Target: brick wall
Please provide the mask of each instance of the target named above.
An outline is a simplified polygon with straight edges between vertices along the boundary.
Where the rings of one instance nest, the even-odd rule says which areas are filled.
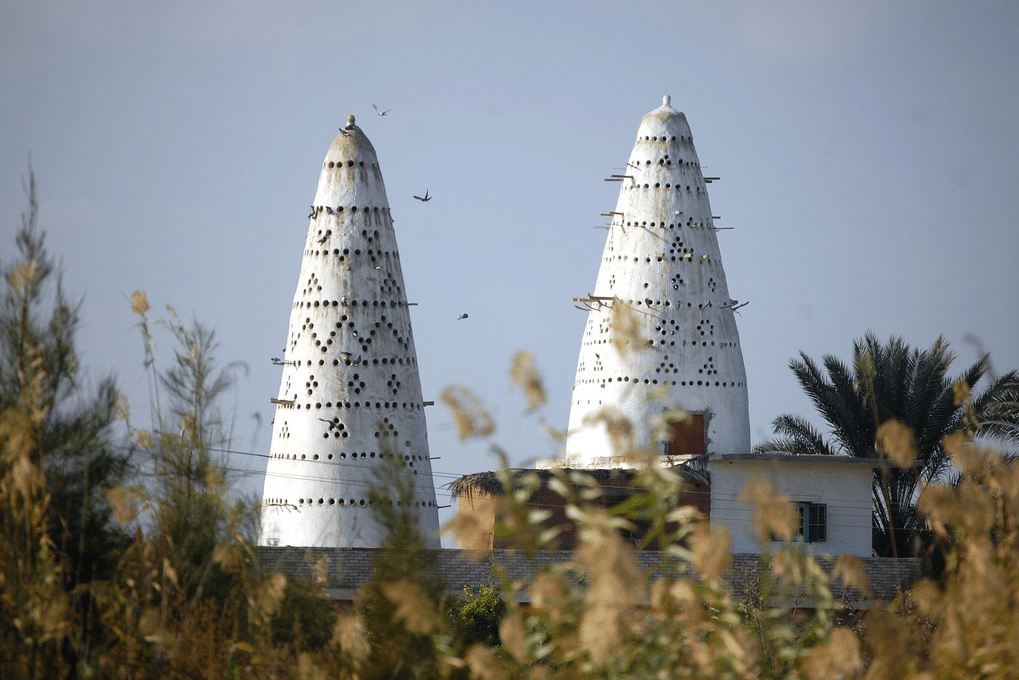
[[[280,572],[292,578],[311,579],[314,570],[325,579],[324,585],[336,599],[351,600],[358,589],[370,579],[382,550],[369,548],[341,548],[261,547],[260,551],[262,566],[266,573]],[[570,561],[571,551],[542,551],[529,556],[518,551],[500,549],[477,552],[449,549],[426,550],[430,562],[431,576],[441,579],[451,592],[462,592],[464,586],[495,582],[491,565],[496,564],[505,569],[511,579],[527,582],[549,564]],[[871,557],[860,559],[869,580],[873,599],[892,600],[900,585],[908,585],[919,577],[920,559],[892,559]],[[693,570],[673,556],[657,551],[640,551],[633,554],[652,580],[668,576],[674,577],[693,576]],[[760,555],[738,554],[733,556],[731,567],[725,576],[737,597],[741,597],[754,582],[760,571]],[[839,580],[832,589],[836,601],[844,600],[852,606],[865,606],[870,598],[855,590],[844,588]],[[830,574],[833,564],[823,559],[818,562]]]

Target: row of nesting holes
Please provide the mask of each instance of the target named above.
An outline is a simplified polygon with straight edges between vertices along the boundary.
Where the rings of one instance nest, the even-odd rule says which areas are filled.
[[[612,342],[608,339],[602,339],[598,340],[588,340],[582,343],[584,346],[591,345],[603,345]],[[711,346],[713,347],[717,345],[714,340],[709,342],[692,340],[688,342],[692,346],[696,346],[699,344],[704,347]],[[652,339],[647,341],[647,346],[654,346],[656,345],[656,341]],[[667,344],[673,347],[676,345],[675,341],[671,341]],[[665,346],[665,341],[657,343],[660,346]],[[725,346],[727,343],[719,343],[718,346]],[[687,341],[683,341],[681,345],[686,344]],[[590,335],[589,332],[584,335]]]
[[[660,139],[662,141],[677,141],[677,137],[675,135],[668,137],[663,135]],[[659,141],[659,136],[645,136],[644,139],[646,141]],[[684,136],[678,137],[678,141],[692,141],[692,137],[688,138]],[[640,137],[638,136],[637,140],[639,141]]]
[[[643,188],[644,189],[652,188],[650,184],[646,183],[642,185],[638,183],[639,184],[624,185],[624,189],[630,190]],[[701,190],[699,186],[696,186],[692,189],[698,194]],[[667,190],[673,188],[672,184],[668,183],[664,186]],[[674,188],[678,191],[683,189],[683,186],[677,184]],[[662,187],[660,183],[656,183],[652,186],[657,189]],[[691,185],[686,185],[685,187],[686,191],[691,191]]]
[[[677,253],[683,260],[688,260],[692,259],[694,252],[694,247],[685,248],[680,236],[678,234],[674,236],[670,246],[671,261],[675,262]],[[603,262],[611,262],[613,259],[624,260],[628,257],[624,255],[608,256],[603,258]],[[645,228],[649,225],[646,221],[639,224],[636,221],[632,222],[627,222],[626,226],[633,226]],[[611,234],[606,247],[606,252],[614,252],[615,248],[611,243]],[[664,252],[660,253],[656,253],[655,258],[658,262],[662,262],[665,256]],[[651,258],[646,256],[645,261],[650,264]],[[688,224],[693,228],[701,225],[698,224]],[[670,223],[667,228],[673,229],[674,225]],[[659,225],[664,229],[666,226],[664,222]],[[650,226],[654,227],[656,222],[651,222]],[[703,260],[707,259],[707,256],[700,258]],[[649,287],[645,282],[644,288]],[[614,279],[609,285],[613,285]]]
[[[374,402],[375,408],[399,408],[415,410],[420,410],[422,405],[406,402],[387,402]],[[324,403],[318,402],[313,405],[315,409],[330,408],[334,406],[337,408],[360,408],[363,404],[358,401],[352,403],[348,401],[344,402],[334,402],[328,401]],[[370,400],[363,403],[364,408],[370,408],[374,405]],[[306,410],[312,410],[312,403],[308,402],[303,405]],[[293,405],[299,410],[303,407],[299,402]]]
[[[671,307],[673,303],[669,300],[665,300],[664,303],[659,300],[654,300],[650,298],[642,300],[625,299],[621,301],[627,304],[631,304],[637,306],[645,305],[649,308],[662,305],[667,307]],[[682,301],[676,303],[677,308],[682,306]],[[692,307],[693,303],[688,301],[687,308]],[[679,279],[678,283],[681,284],[683,283],[682,279]],[[648,287],[646,283],[644,287]]]
[[[319,498],[317,504],[320,506],[325,504],[342,506],[347,505],[353,507],[365,507],[371,505],[371,501],[364,499],[357,501],[351,499],[346,502],[343,498],[335,499],[331,498],[327,499]],[[415,501],[409,504],[409,507],[435,507],[434,503],[430,501]],[[394,505],[401,506],[403,501],[390,501],[390,505]],[[314,505],[313,499],[308,498],[306,505]],[[298,501],[300,505],[305,505],[305,498]]]
[[[627,221],[625,224],[626,227],[658,227],[664,229],[674,229],[678,226],[672,223],[658,222],[652,221],[649,223],[646,221],[639,222],[635,221]],[[702,223],[693,223],[693,218],[689,218],[687,221],[687,226],[691,228],[696,228],[702,226]],[[682,228],[682,224],[677,225],[681,228]],[[625,226],[621,224],[617,226]]]
[[[321,245],[331,238],[332,233],[332,229],[327,229],[323,235],[323,230],[318,230],[317,235],[317,243]],[[367,228],[360,231],[363,238],[364,236],[368,243],[373,243],[380,237],[379,230],[374,230],[372,235],[368,235]],[[328,249],[321,251],[313,251],[309,249],[305,252],[314,254],[329,253]],[[372,249],[368,249],[367,254],[372,255],[376,253]],[[349,255],[349,249],[343,249],[343,255]],[[332,254],[339,254],[339,249],[334,249]],[[360,254],[360,249],[355,249],[356,256]],[[398,257],[398,254],[394,250],[393,255]],[[378,252],[383,255],[383,250]],[[384,254],[389,255],[389,252]]]
[[[327,162],[327,167],[330,168],[336,167],[338,168],[344,166],[344,161],[341,160],[337,162],[331,161]],[[351,160],[347,160],[346,163],[347,167],[353,167],[355,161]],[[365,164],[364,161],[359,161],[359,166],[363,168]]]
[[[364,507],[372,505],[369,499],[338,499],[328,498],[330,499],[319,498],[317,504],[320,505],[334,505],[356,507]],[[266,505],[281,505],[290,506],[289,499],[275,498],[266,499]],[[436,507],[433,501],[414,501],[412,507]],[[297,502],[301,505],[307,505],[311,506],[315,504],[312,498],[306,499],[302,498]],[[400,506],[403,501],[396,501],[395,505]],[[394,504],[391,500],[389,504]]]
[[[673,164],[669,154],[666,154],[656,162],[660,166],[666,165],[670,166]],[[681,157],[676,164],[696,167],[700,167],[699,164],[691,161],[684,162]],[[645,160],[645,167],[651,166],[652,162],[651,160]],[[640,169],[638,160],[636,168]]]
[[[370,262],[374,265],[376,269],[381,269],[381,265],[378,262],[378,256],[383,256],[388,259],[391,254],[394,259],[398,260],[400,255],[395,251],[389,252],[380,250],[376,251],[372,249],[368,249],[366,253],[370,257]],[[346,248],[341,251],[339,248],[334,248],[331,253],[338,257],[338,261],[345,262],[350,255],[350,250]],[[328,249],[318,250],[307,249],[304,254],[311,256],[329,255],[330,251]],[[360,248],[353,251],[355,256],[359,256],[361,252]],[[387,262],[386,267],[391,265]]]
[[[361,236],[366,238],[368,243],[373,243],[375,239],[379,239],[380,235],[378,230],[373,231],[372,235],[369,235],[367,229],[361,229]],[[316,235],[322,238],[317,242],[321,243],[330,238],[332,234],[332,229],[327,229],[323,235],[323,230],[319,229]]]
[[[382,357],[381,364],[404,365],[404,358],[391,357],[393,358]],[[361,362],[345,359],[342,363],[348,366],[364,365],[368,362],[362,360]],[[414,357],[407,357],[406,362],[408,366],[415,363]],[[339,359],[334,359],[331,364],[336,367],[341,363]],[[370,362],[374,365],[379,365],[380,361],[377,357]],[[325,366],[325,359],[319,359],[318,366]],[[306,366],[312,366],[312,361],[307,359]],[[300,361],[296,361],[295,366],[302,366]]]
[[[336,207],[320,205],[321,206],[312,206],[312,213],[308,216],[315,220],[321,213],[325,212],[329,215],[344,213],[344,206],[338,206]],[[383,208],[367,206],[363,206],[360,212],[370,214],[373,212],[377,214],[389,214],[389,208]],[[358,211],[358,206],[350,206],[350,212],[356,214]]]
[[[352,460],[374,458],[378,457],[379,459],[392,458],[398,459],[402,457],[394,454],[379,453],[373,452],[355,452],[348,454],[342,451],[339,455],[340,460],[345,460],[349,458]],[[308,460],[307,454],[301,454],[298,458],[298,454],[275,454],[271,458],[287,460]],[[421,455],[403,455],[402,458],[409,467],[414,467],[414,462],[422,462],[425,458]],[[310,460],[315,461],[321,460],[319,454],[313,454]],[[326,460],[333,460],[334,454],[327,454]],[[405,445],[409,446],[411,442],[406,442]]]
[[[342,304],[345,306],[353,306],[357,305],[357,301],[353,300],[344,302],[324,299],[320,301],[316,300],[307,302],[298,302],[295,306],[299,308],[308,307],[327,307],[331,306],[335,307]],[[390,307],[395,308],[406,304],[399,301],[376,301],[371,302],[371,307]],[[369,302],[365,300],[360,301],[361,306],[365,307],[369,306]]]
[[[712,386],[712,381],[694,380],[671,381],[645,378],[643,381],[644,384],[682,386]],[[607,383],[613,383],[613,378],[605,379],[601,378],[593,379],[581,379],[576,381],[576,385],[593,384],[597,384],[604,388]],[[713,386],[718,387],[742,387],[744,383],[735,381],[731,382],[725,381],[714,381]],[[631,381],[630,377],[617,377],[616,382],[622,383]],[[640,378],[636,378],[632,380],[636,385],[641,382]]]
[[[387,408],[400,408],[412,410],[422,410],[422,404],[411,403],[407,402],[378,402],[364,401],[363,407],[368,408],[374,407],[378,409]],[[327,402],[324,404],[320,402],[314,404],[314,409],[329,408],[334,406],[337,408],[361,408],[363,403],[356,401],[352,403],[348,401],[346,402]],[[309,401],[304,404],[295,403],[281,403],[277,404],[277,408],[293,408],[299,410],[303,408],[310,411],[313,407]]]
[[[705,347],[709,346],[713,347],[717,346],[722,347],[730,346],[735,347],[737,343],[733,342],[727,343],[723,342],[717,343],[714,341],[702,341],[699,343],[695,339],[688,342],[692,346],[697,346],[698,344]],[[602,339],[598,340],[587,340],[582,343],[583,346],[594,345],[602,345],[611,342],[607,339]],[[648,345],[654,345],[654,340],[649,340]],[[589,330],[584,335],[589,337],[591,334]],[[675,342],[669,342],[670,346],[675,346]]]
[[[711,260],[708,254],[703,254],[694,261],[693,254],[693,250],[691,247],[690,252],[677,255],[670,255],[668,259],[672,262],[682,262],[695,261],[702,264]],[[624,255],[618,255],[614,257],[610,256],[603,259],[603,262],[610,262],[614,260],[623,261],[628,261],[630,256]],[[654,258],[657,262],[661,262],[666,259],[664,253],[659,253]],[[650,257],[645,257],[645,263],[650,263],[653,259]],[[640,258],[635,256],[632,262],[639,262]]]

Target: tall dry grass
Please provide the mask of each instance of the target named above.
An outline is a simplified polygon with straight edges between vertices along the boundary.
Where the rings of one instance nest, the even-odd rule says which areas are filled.
[[[78,622],[68,609],[60,556],[45,534],[46,479],[33,451],[40,412],[29,388],[22,403],[0,414],[0,502],[4,549],[0,559],[0,676],[14,678],[474,678],[481,680],[561,678],[866,678],[1016,677],[1019,659],[1019,467],[960,432],[945,442],[961,477],[956,484],[929,485],[918,501],[936,534],[947,565],[943,575],[921,579],[893,601],[852,612],[832,596],[831,577],[792,540],[762,560],[762,570],[737,594],[724,576],[732,563],[728,538],[690,508],[676,506],[678,475],[632,444],[633,424],[618,431],[638,467],[638,485],[648,492],[638,505],[616,512],[594,503],[599,488],[561,470],[548,486],[561,492],[579,532],[579,547],[568,561],[552,564],[530,582],[515,582],[495,564],[491,586],[506,612],[489,601],[485,611],[499,612],[498,636],[470,637],[444,588],[416,578],[426,551],[412,534],[414,523],[391,516],[392,544],[356,608],[337,612],[329,638],[316,647],[299,634],[280,635],[278,615],[288,596],[287,578],[264,572],[243,528],[244,518],[225,505],[223,527],[203,568],[225,577],[216,593],[181,578],[196,567],[139,519],[154,500],[142,486],[120,488],[111,496],[121,522],[133,528],[134,541],[120,554],[114,579],[88,585],[98,611],[102,645],[68,654]],[[539,551],[553,539],[528,501],[539,480],[503,472],[511,492],[500,498],[503,528],[522,550]],[[650,578],[637,561],[634,546],[620,537],[638,511],[666,553],[693,569],[693,575]],[[743,499],[756,507],[761,535],[793,537],[791,505],[764,485],[746,488]],[[494,420],[468,390],[450,390],[446,399],[464,436],[494,437]],[[536,410],[545,394],[532,361],[518,357],[512,373]],[[890,425],[882,433],[882,448],[897,465],[912,461],[910,434]],[[839,560],[834,575],[860,589],[867,585],[858,562]],[[26,385],[38,379],[28,371]]]

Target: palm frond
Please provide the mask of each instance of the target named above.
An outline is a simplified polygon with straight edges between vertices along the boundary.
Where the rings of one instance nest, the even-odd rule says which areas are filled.
[[[1011,443],[1019,444],[1019,371],[1012,371],[997,380],[974,398],[974,408],[981,430],[985,435]]]
[[[833,356],[828,355],[824,357],[825,366],[828,371],[832,386],[832,402],[828,408],[832,412],[828,422],[833,423],[834,434],[851,454],[858,457],[870,457],[874,455],[874,444],[877,423],[869,410],[863,407],[866,397],[866,391],[861,389],[860,373],[855,369],[851,371],[849,367]]]
[[[806,455],[835,455],[821,434],[808,422],[804,419],[787,414],[777,417],[772,424],[774,433],[787,435],[784,439],[774,440],[767,440],[754,447],[754,452],[759,454],[766,453],[782,453]]]

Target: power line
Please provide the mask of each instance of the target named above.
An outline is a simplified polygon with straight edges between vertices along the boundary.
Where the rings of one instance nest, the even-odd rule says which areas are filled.
[[[342,483],[350,487],[367,490],[373,487],[372,483],[361,479],[346,478],[342,476],[328,476],[290,472],[273,472],[239,468],[226,465],[210,464],[214,469],[249,475],[260,475],[286,479],[313,482],[329,481]],[[740,501],[738,495],[713,493],[708,490],[701,491],[687,490],[680,495],[688,499],[692,496],[707,496],[718,510],[728,511],[752,509],[752,504]],[[294,463],[305,463],[334,466],[341,468],[366,470],[375,469],[375,465],[367,465],[352,461],[346,462],[315,460],[289,460]],[[635,492],[641,494],[641,490],[630,485],[613,485],[599,484],[598,488],[603,494]],[[209,451],[272,460],[272,455],[231,449],[208,447]],[[873,511],[872,505],[863,506],[838,503],[826,503],[829,508],[835,510],[854,510],[870,515]],[[451,499],[452,492],[448,490],[448,485],[437,485],[433,483],[431,488],[436,497]],[[432,470],[431,477],[454,480],[462,478],[463,474]],[[533,502],[528,505],[534,508],[551,508],[562,507],[557,503],[539,503]],[[810,494],[789,499],[793,502],[800,500],[821,500],[818,494]],[[873,526],[869,524],[842,524],[841,526],[853,528],[863,528]],[[144,472],[139,470],[138,474],[151,477],[158,476],[157,473]],[[729,518],[732,522],[747,523],[751,521],[737,518]],[[907,529],[896,529],[900,531],[910,531]]]

